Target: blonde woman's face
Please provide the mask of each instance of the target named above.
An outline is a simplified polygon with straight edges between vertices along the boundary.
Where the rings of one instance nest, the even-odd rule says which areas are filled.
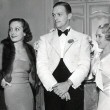
[[[12,41],[14,42],[23,41],[25,34],[23,31],[22,23],[18,21],[15,21],[11,23],[9,29],[9,35]]]
[[[98,29],[96,33],[96,40],[98,44],[98,47],[102,49],[106,48],[106,46],[110,43],[107,39],[106,41],[105,34],[102,33],[102,29]]]

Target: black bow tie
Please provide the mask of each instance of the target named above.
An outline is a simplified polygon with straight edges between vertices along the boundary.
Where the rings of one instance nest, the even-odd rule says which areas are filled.
[[[58,30],[58,35],[60,36],[64,33],[67,37],[69,30],[70,32],[70,29],[66,29],[63,33],[61,30]]]

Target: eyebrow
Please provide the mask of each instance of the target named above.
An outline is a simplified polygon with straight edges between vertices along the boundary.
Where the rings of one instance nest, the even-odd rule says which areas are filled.
[[[21,26],[17,26],[14,28],[23,28]],[[9,27],[12,28],[14,27]]]
[[[59,13],[65,13],[63,12],[56,12]],[[56,14],[54,13],[53,13],[51,14]]]

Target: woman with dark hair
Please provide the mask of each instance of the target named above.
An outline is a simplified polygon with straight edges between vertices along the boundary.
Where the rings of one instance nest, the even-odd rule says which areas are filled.
[[[92,70],[93,73],[96,77],[96,81],[95,79],[96,84],[99,89],[99,97],[98,106],[97,110],[110,110],[110,68],[109,70],[110,66],[110,24],[108,23],[104,24],[103,26],[99,26],[96,33],[96,38],[98,45],[99,49],[101,49],[101,51],[94,56]]]
[[[2,65],[1,70],[1,74],[0,80],[1,78],[1,84],[4,89],[5,101],[6,105],[8,110],[33,110],[34,106],[34,98],[33,91],[36,85],[37,76],[36,75],[36,63],[35,52],[31,45],[30,46],[27,42],[31,41],[32,39],[32,33],[31,33],[29,25],[24,19],[20,18],[14,18],[9,21],[9,24],[8,37],[1,42],[0,47],[1,57],[0,62]]]

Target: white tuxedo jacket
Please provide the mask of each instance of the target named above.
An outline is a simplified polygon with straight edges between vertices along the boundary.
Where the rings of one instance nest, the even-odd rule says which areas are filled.
[[[88,40],[88,36],[86,35],[73,30],[74,29],[70,29],[70,32],[68,33],[67,40],[65,44],[64,55],[63,59],[65,64],[69,70],[72,74],[69,78],[73,83],[74,88],[75,88],[79,87],[84,80],[87,75],[89,71],[90,65],[90,48]],[[57,83],[56,79],[52,75],[54,71],[58,65],[61,57],[60,56],[60,42],[58,37],[57,30],[54,31],[40,37],[38,50],[37,57],[37,73],[40,79],[47,91],[51,91],[52,90],[52,86],[56,84]]]

